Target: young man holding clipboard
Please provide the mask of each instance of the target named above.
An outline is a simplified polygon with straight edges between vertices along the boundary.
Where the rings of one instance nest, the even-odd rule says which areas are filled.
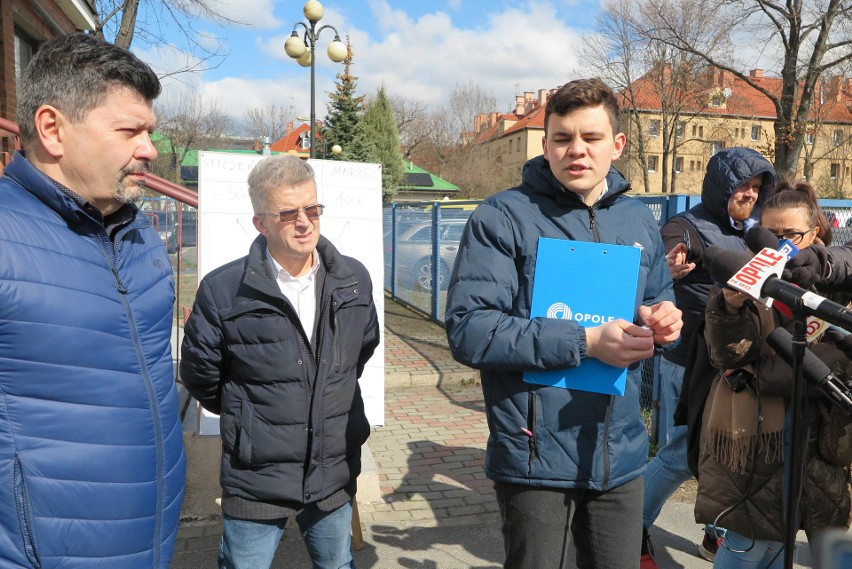
[[[579,568],[634,569],[642,531],[642,471],[647,458],[647,432],[640,416],[638,374],[627,381],[624,396],[574,389],[524,382],[525,373],[575,368],[591,358],[620,369],[652,356],[657,347],[676,341],[682,324],[680,311],[674,306],[671,280],[656,219],[644,204],[626,195],[629,185],[611,164],[623,151],[626,136],[618,130],[618,104],[611,90],[599,79],[570,81],[547,100],[542,155],[525,164],[521,185],[490,197],[472,213],[461,242],[447,297],[446,330],[454,358],[480,370],[490,431],[485,464],[487,476],[494,481],[503,522],[506,568],[560,568],[574,565],[567,557],[567,543],[573,538]],[[599,318],[579,322],[575,312],[563,310],[548,318],[531,316],[539,238],[594,242],[640,248],[634,320]],[[594,266],[566,271],[564,282],[567,305],[572,290]]]

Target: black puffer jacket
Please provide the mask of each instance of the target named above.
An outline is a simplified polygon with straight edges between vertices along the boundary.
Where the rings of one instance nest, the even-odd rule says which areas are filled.
[[[762,451],[748,463],[745,473],[734,472],[701,450],[698,463],[699,485],[695,509],[696,522],[715,523],[750,538],[780,541],[784,540],[783,465],[781,461],[767,462]],[[810,540],[819,529],[848,527],[851,509],[849,464],[852,460],[852,418],[830,404],[819,391],[814,390],[808,394],[805,406],[806,425],[808,434],[802,496],[799,503],[801,524]],[[705,331],[710,363],[717,369],[736,369],[750,362],[756,370],[757,393],[764,397],[783,396],[787,405],[792,388],[792,370],[764,341],[771,331],[784,322],[775,311],[749,302],[736,314],[728,314],[721,294],[717,288],[709,297],[706,314]],[[848,380],[852,371],[849,360],[835,345],[830,331],[820,344],[808,346],[837,374]],[[730,389],[716,374],[714,381],[717,389]],[[716,517],[735,504],[739,505],[717,522]],[[703,413],[705,418],[710,411],[709,399]]]
[[[746,227],[757,223],[762,205],[771,195],[776,183],[776,173],[771,163],[759,153],[749,148],[735,147],[719,151],[708,162],[701,193],[701,203],[670,219],[661,229],[666,252],[671,251],[678,243],[683,242],[685,233],[689,234],[689,254],[688,261],[696,263],[696,268],[684,277],[674,282],[674,290],[677,307],[683,311],[683,326],[680,343],[662,356],[680,366],[686,366],[690,340],[703,317],[707,296],[713,283],[711,276],[699,257],[705,248],[714,245],[743,252],[747,249],[743,240]],[[762,185],[749,221],[741,228],[733,227],[728,208],[728,202],[734,191],[751,178],[759,175],[763,177]]]
[[[261,235],[253,242],[248,256],[215,269],[202,280],[191,317],[186,324],[180,375],[189,392],[208,410],[221,415],[220,427],[223,446],[220,481],[226,494],[257,502],[299,504],[318,502],[350,484],[360,473],[360,449],[370,433],[357,380],[379,341],[379,328],[370,279],[365,267],[355,259],[342,256],[329,241],[321,237],[317,249],[326,274],[317,316],[316,346],[313,350],[292,306],[281,293],[266,261],[266,239]]]

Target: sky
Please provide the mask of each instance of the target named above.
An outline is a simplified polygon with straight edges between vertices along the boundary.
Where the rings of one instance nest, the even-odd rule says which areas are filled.
[[[555,88],[576,77],[593,74],[580,59],[583,37],[593,31],[600,4],[597,0],[324,0],[325,15],[318,25],[332,25],[344,41],[348,34],[354,50],[352,74],[358,77],[357,94],[371,96],[383,85],[388,95],[421,102],[433,109],[443,106],[454,87],[474,83],[497,100],[497,111],[509,112],[517,93]],[[224,25],[200,18],[189,23],[195,40],[203,45],[220,46],[224,56],[204,63],[185,56],[168,45],[182,46],[184,37],[173,24],[164,29],[168,44],[146,45],[142,36],[131,48],[163,77],[163,104],[195,92],[205,105],[216,103],[239,121],[247,108],[275,105],[293,108],[296,115],[310,115],[310,69],[301,67],[286,55],[282,46],[297,22],[305,21],[302,0],[209,0],[223,16],[239,23]],[[329,60],[325,49],[335,36],[329,28],[318,36],[316,62],[316,115],[321,120],[326,114],[327,93],[334,90],[335,76],[344,66]],[[174,73],[186,67],[197,67],[202,71]]]

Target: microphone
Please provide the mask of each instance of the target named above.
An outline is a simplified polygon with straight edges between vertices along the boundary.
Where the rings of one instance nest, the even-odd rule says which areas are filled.
[[[783,252],[765,249],[752,258],[746,253],[724,249],[716,244],[705,249],[702,258],[705,265],[715,281],[723,283],[760,301],[766,297],[778,300],[791,308],[800,307],[806,313],[834,324],[846,329],[852,329],[852,311],[815,293],[803,289],[778,277],[786,260]]]
[[[754,253],[758,253],[766,248],[775,249],[779,249],[779,240],[776,235],[763,226],[754,226],[744,235],[744,241],[748,248]]]
[[[842,380],[832,373],[830,369],[811,351],[806,348],[802,363],[802,372],[806,380],[814,384],[833,403],[843,410],[848,412],[852,411],[852,393]],[[776,328],[767,338],[767,342],[773,349],[779,357],[792,367],[793,363],[792,336],[785,328]]]

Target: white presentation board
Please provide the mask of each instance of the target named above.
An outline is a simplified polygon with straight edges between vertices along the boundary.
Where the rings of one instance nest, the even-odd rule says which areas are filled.
[[[326,206],[321,221],[321,234],[330,240],[342,254],[356,258],[365,265],[371,276],[382,339],[373,356],[367,364],[360,381],[367,417],[372,425],[384,425],[384,319],[381,166],[377,164],[319,160],[310,159],[309,163],[315,170],[319,203]],[[259,155],[201,151],[199,155],[198,261],[198,281],[211,270],[246,255],[251,244],[258,234],[252,223],[253,211],[248,194],[247,177],[254,165],[264,157]],[[218,417],[199,408],[199,434],[218,434]]]

